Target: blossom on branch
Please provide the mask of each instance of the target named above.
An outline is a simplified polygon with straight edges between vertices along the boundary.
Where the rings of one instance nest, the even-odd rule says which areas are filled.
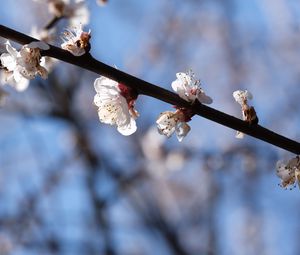
[[[281,187],[286,188],[291,185],[295,187],[296,183],[297,183],[300,188],[300,159],[299,155],[295,157],[288,161],[278,161],[276,165],[276,173],[277,175],[282,181],[280,185]]]
[[[5,82],[13,86],[16,90],[21,91],[25,90],[28,86],[29,80],[35,78],[38,74],[44,79],[46,79],[48,75],[48,71],[42,64],[41,58],[40,49],[45,50],[49,50],[49,45],[43,42],[38,42],[36,41],[26,45],[22,46],[21,50],[19,51],[12,47],[8,40],[6,44],[6,49],[8,53],[4,53],[0,56],[1,64],[5,68],[4,77]]]
[[[248,100],[251,100],[253,97],[251,93],[249,91],[245,90],[238,90],[233,92],[233,96],[236,102],[240,104],[241,105],[242,113],[243,120],[251,125],[253,124],[257,124],[258,123],[258,119],[256,113],[256,112],[253,106],[249,106],[248,104]],[[236,138],[240,138],[240,139],[244,137],[244,135],[242,132],[238,131],[237,130]]]
[[[34,1],[43,3],[47,2],[48,4],[48,9],[50,13],[59,18],[68,18],[71,26],[73,26],[80,23],[84,25],[88,24],[89,20],[89,12],[87,8],[84,0],[46,0],[48,1],[42,0],[34,0]]]
[[[194,114],[192,110],[182,107],[174,106],[177,110],[174,112],[170,111],[166,111],[160,114],[156,122],[159,133],[168,137],[169,138],[175,131],[177,138],[180,143],[183,139],[189,132],[191,128],[187,123],[191,119]],[[210,104],[214,101],[210,97],[206,95],[204,91],[200,86],[200,80],[195,79],[195,76],[191,69],[186,73],[181,72],[176,74],[177,79],[172,82],[171,86],[174,91],[183,99],[189,102],[193,103],[197,100],[201,103]]]
[[[196,99],[201,103],[206,104],[210,104],[214,101],[210,97],[206,95],[204,91],[200,86],[201,85],[200,80],[195,79],[195,76],[191,69],[186,73],[184,73],[180,72],[176,74],[177,80],[173,81],[171,85],[173,90],[182,98],[187,101],[193,103]]]
[[[62,49],[66,50],[73,54],[75,56],[81,56],[90,51],[90,45],[89,41],[91,37],[91,33],[90,29],[89,32],[84,32],[81,25],[78,26],[73,28],[74,29],[69,29],[65,30],[61,39],[65,42],[61,44]]]
[[[169,138],[175,131],[178,141],[181,142],[186,135],[187,135],[191,128],[190,127],[186,122],[190,121],[192,116],[194,115],[191,110],[190,110],[183,108],[178,108],[175,112],[169,111],[162,112],[159,116],[156,122],[158,131],[159,133],[168,137]]]
[[[133,134],[137,128],[135,120],[139,115],[137,111],[133,108],[138,95],[136,91],[122,84],[102,76],[102,77],[96,79],[94,83],[94,87],[97,93],[94,98],[94,103],[98,108],[98,115],[101,123],[103,123],[117,126],[117,130],[123,135],[127,136]]]
[[[50,44],[54,42],[55,38],[55,28],[47,29],[39,29],[35,26],[33,26],[30,33],[31,36],[37,39],[47,43]],[[41,65],[45,67],[48,71],[49,72],[53,70],[54,66],[57,62],[58,60],[54,58],[48,56],[44,56],[41,60],[42,61]]]

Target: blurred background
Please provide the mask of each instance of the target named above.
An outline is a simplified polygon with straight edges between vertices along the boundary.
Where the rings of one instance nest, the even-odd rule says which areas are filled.
[[[9,94],[0,110],[0,255],[55,254],[69,255],[84,254],[139,255],[200,254],[215,255],[252,254],[293,255],[299,253],[300,217],[300,200],[299,189],[285,190],[278,186],[280,182],[275,173],[276,160],[294,156],[271,145],[247,136],[242,140],[235,139],[235,131],[199,117],[194,117],[190,123],[192,130],[180,144],[174,136],[167,140],[156,132],[155,121],[161,111],[172,110],[171,105],[140,95],[136,107],[141,116],[137,119],[138,131],[130,137],[121,136],[115,128],[100,123],[93,101],[94,94],[93,83],[97,75],[65,63],[56,62],[47,80],[33,79],[28,89],[21,93],[9,86],[1,87]],[[168,89],[177,72],[186,71],[191,68],[202,82],[204,90],[214,99],[212,107],[241,118],[240,106],[233,100],[232,92],[237,89],[248,89],[255,97],[250,103],[254,105],[261,125],[295,140],[299,139],[300,55],[300,2],[292,0],[154,0],[150,1],[128,0],[111,0],[104,6],[97,5],[96,0],[84,1],[89,14],[89,23],[85,12],[84,22],[76,19],[92,31],[91,54],[97,59],[138,77]],[[33,26],[41,30],[53,18],[45,1],[15,0],[7,1],[1,0],[0,23],[27,34],[31,33]],[[60,35],[71,20],[63,19],[57,22],[53,44],[60,45]]]

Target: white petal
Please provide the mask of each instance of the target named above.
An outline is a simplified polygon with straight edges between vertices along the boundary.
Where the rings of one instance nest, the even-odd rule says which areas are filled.
[[[159,133],[169,137],[174,133],[176,124],[177,124],[178,119],[176,117],[174,112],[167,111],[160,114],[156,122],[158,130]]]
[[[287,181],[292,178],[293,178],[294,174],[292,170],[291,169],[287,167],[286,163],[283,161],[278,161],[276,165],[276,169],[277,169],[276,173],[278,177],[282,179],[283,181]]]
[[[94,82],[94,87],[97,93],[98,91],[98,93],[103,92],[102,90],[103,86],[105,86],[107,88],[111,87],[116,88],[117,88],[118,84],[119,83],[111,79],[107,78],[103,76],[99,77],[101,78],[97,78]]]
[[[186,122],[178,122],[178,123],[175,128],[178,141],[181,142],[183,139],[189,132],[191,128],[190,127]]]
[[[16,72],[8,72],[10,73],[6,74],[6,82],[13,87],[18,91],[21,92],[25,90],[29,85],[29,80],[22,76],[20,73]],[[17,81],[16,79],[17,77]]]
[[[185,73],[181,72],[177,73],[176,72],[176,76],[178,80],[185,84],[188,83],[190,83],[192,79],[191,80],[191,76]]]
[[[81,56],[85,54],[86,52],[84,48],[77,47],[76,45],[68,42],[64,42],[66,43],[61,44],[61,48],[70,52],[72,55],[77,56]]]
[[[246,91],[241,90],[237,90],[233,92],[233,96],[236,102],[237,102],[241,105],[243,105],[246,100],[254,98],[253,97],[252,95],[249,91],[245,90]]]
[[[49,50],[50,48],[50,46],[46,43],[42,41],[34,41],[30,43],[26,46],[29,48],[38,48],[42,50]]]
[[[243,133],[239,131],[238,132],[237,130],[236,135],[235,137],[239,139],[243,139],[244,137],[244,133]]]
[[[100,95],[97,93],[94,97],[94,104],[99,107],[100,107],[101,103],[102,103]]]
[[[7,71],[13,71],[15,69],[16,65],[16,59],[8,53],[3,53],[0,58],[1,60],[1,64],[9,70]]]
[[[126,125],[117,126],[119,127],[117,129],[122,135],[127,136],[128,136],[134,133],[137,129],[136,123],[134,119],[132,118],[130,118],[130,123]]]
[[[15,68],[14,73],[14,77],[16,81],[18,81],[20,76],[20,75],[26,78],[27,79],[34,79],[35,77],[35,70],[30,70],[26,68],[19,65]]]
[[[126,126],[130,124],[132,116],[131,115],[129,111],[128,105],[126,100],[123,96],[119,96],[116,100],[118,102],[119,108],[117,123],[118,126]]]
[[[131,122],[130,121],[131,116],[130,116],[126,100],[121,96],[119,96],[119,97],[109,101],[105,102],[100,102],[98,113],[100,121],[107,124],[122,126],[123,125],[127,125]]]
[[[171,86],[174,91],[183,99],[187,101],[189,101],[189,99],[186,95],[186,90],[187,92],[186,88],[183,83],[179,80],[176,80],[172,82]]]
[[[7,52],[13,57],[16,58],[18,55],[18,51],[16,49],[12,47],[9,41],[8,40],[6,44],[6,48]]]
[[[112,102],[100,104],[98,110],[98,114],[100,121],[106,124],[115,125],[118,119],[120,112],[120,106],[113,101]]]
[[[23,77],[23,78],[19,80],[19,82],[14,85],[16,86],[14,86],[17,91],[21,92],[27,89],[29,85],[30,81],[27,79]]]

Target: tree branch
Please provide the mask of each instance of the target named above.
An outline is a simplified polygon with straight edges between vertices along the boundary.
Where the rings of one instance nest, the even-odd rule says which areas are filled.
[[[137,90],[139,94],[146,95],[174,105],[191,109],[198,115],[225,126],[242,132],[256,138],[296,154],[300,154],[300,143],[287,138],[271,131],[259,125],[250,125],[243,121],[232,116],[202,104],[196,103],[192,105],[182,99],[176,94],[167,90],[157,86],[133,76],[109,66],[95,59],[89,54],[79,57],[74,56],[68,52],[57,47],[50,45],[50,49],[46,51],[42,51],[43,55],[52,57],[60,60],[83,68],[90,71],[117,81]],[[28,36],[24,34],[4,26],[0,24],[0,36],[1,36],[21,44],[27,44],[33,41],[37,41],[37,39]]]

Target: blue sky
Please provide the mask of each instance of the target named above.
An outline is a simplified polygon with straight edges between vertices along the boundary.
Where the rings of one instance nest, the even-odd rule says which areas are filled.
[[[98,7],[95,1],[87,1],[91,11],[91,23],[85,27],[92,30],[92,55],[99,60],[171,90],[170,84],[175,78],[175,73],[192,68],[202,80],[205,91],[215,99],[211,106],[240,118],[240,109],[232,98],[232,91],[239,88],[248,89],[254,94],[253,104],[258,114],[261,124],[294,139],[299,138],[299,112],[297,102],[300,65],[299,35],[300,7],[293,1],[231,1],[233,7],[226,10],[221,3],[214,0],[198,6],[177,1],[112,1],[104,8]],[[294,254],[298,251],[297,238],[299,231],[299,190],[285,191],[278,187],[279,180],[275,174],[275,162],[279,158],[292,155],[248,136],[241,141],[234,138],[235,132],[202,118],[194,118],[191,123],[192,131],[180,145],[174,136],[163,144],[165,150],[185,151],[193,156],[185,162],[182,170],[169,173],[154,181],[167,188],[161,191],[161,196],[178,196],[169,186],[176,184],[190,190],[192,195],[177,200],[180,218],[186,224],[184,215],[191,213],[194,207],[188,202],[195,201],[197,207],[205,207],[206,199],[201,200],[211,183],[218,185],[222,191],[218,198],[216,209],[212,212],[218,235],[219,254],[252,254],[251,244],[262,242],[264,254]],[[0,194],[1,200],[0,215],[14,215],[25,195],[36,192],[42,184],[47,173],[52,171],[50,167],[74,155],[75,145],[73,130],[64,122],[45,118],[27,119],[16,112],[10,113],[4,107],[0,112]],[[76,103],[78,114],[82,115],[97,153],[112,158],[111,163],[118,166],[134,166],[128,172],[145,165],[133,145],[139,141],[161,111],[171,110],[171,106],[143,96],[136,106],[141,113],[138,134],[128,138],[121,137],[114,128],[100,124],[97,119],[97,114],[91,103],[94,94],[92,83],[96,75],[85,73],[81,77],[81,84]],[[85,240],[90,226],[85,220],[92,214],[84,181],[86,174],[83,164],[79,158],[67,164],[59,184],[51,194],[42,198],[38,211],[44,218],[47,226],[42,233],[46,235],[53,232],[60,234],[62,240]],[[153,245],[158,245],[157,254],[172,254],[159,237],[144,229],[127,199],[121,196],[109,209],[114,228],[114,241],[121,251],[140,249],[146,254],[151,254]],[[33,7],[30,0],[5,1],[6,8],[0,9],[0,23],[27,33],[37,18],[29,14]],[[213,174],[214,181],[209,181],[209,176],[205,171],[204,154],[212,153],[216,162],[224,152],[236,147],[239,153],[249,146],[253,147],[258,160],[251,169],[251,154],[244,156],[238,154],[228,165],[217,162],[212,163],[219,169]],[[10,105],[19,101],[38,106],[43,99],[35,97],[34,88],[19,95],[10,90],[12,97]],[[99,177],[99,193],[108,196],[115,192],[114,182],[104,174]],[[181,233],[188,233],[195,238],[190,240],[193,252],[200,246],[197,242],[202,230],[191,228]],[[68,65],[63,65],[61,70],[66,74],[58,78],[63,81],[69,77]],[[156,45],[161,51],[153,61],[151,53]],[[65,254],[72,254],[78,249],[67,247]],[[248,169],[261,173],[252,179]],[[179,225],[180,220],[170,214],[170,220]],[[26,254],[26,249],[21,249],[13,254]],[[147,190],[148,186],[141,184],[139,188]],[[26,14],[26,20],[19,19]],[[160,195],[157,189],[152,193]],[[256,235],[263,239],[256,241]],[[30,254],[39,253],[33,249]],[[204,221],[199,215],[198,221]],[[21,1],[24,8],[19,8]]]

